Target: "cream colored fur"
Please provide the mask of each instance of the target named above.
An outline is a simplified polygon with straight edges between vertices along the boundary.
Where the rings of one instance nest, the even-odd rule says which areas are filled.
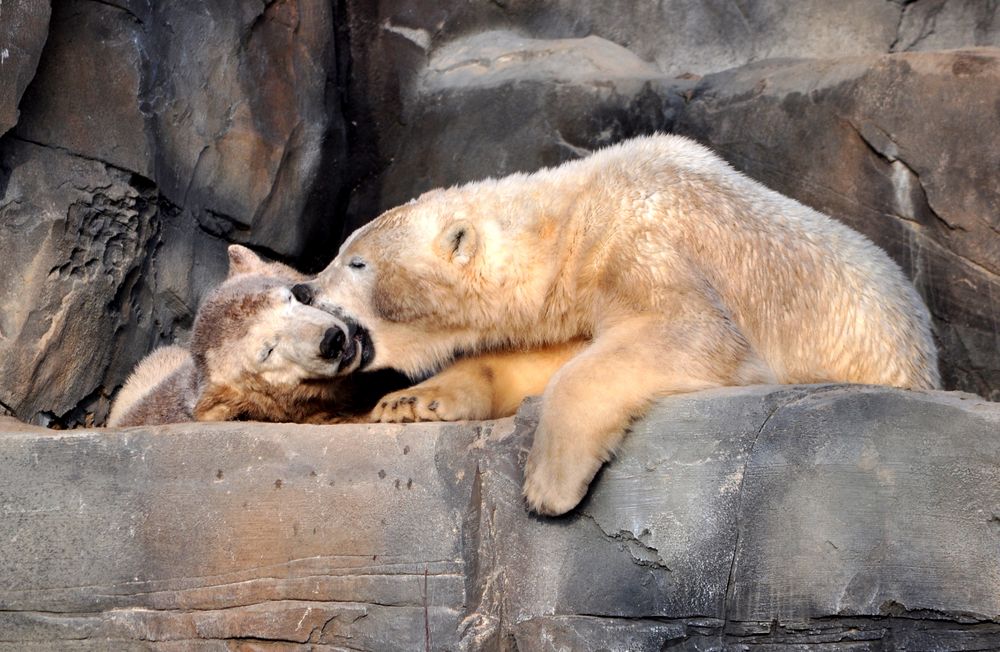
[[[704,147],[678,136],[654,136],[629,141],[555,168],[431,192],[357,230],[317,281],[317,303],[355,318],[370,331],[375,350],[371,368],[396,367],[414,375],[441,367],[458,352],[550,346],[582,339],[591,341],[559,368],[545,388],[541,418],[526,468],[525,494],[530,506],[541,513],[560,514],[576,506],[600,465],[611,456],[631,419],[644,413],[656,397],[724,385],[834,381],[925,388],[938,386],[936,355],[925,306],[903,274],[881,249],[850,228],[742,175]],[[475,398],[466,409],[450,408],[446,417],[481,416],[483,401]],[[411,418],[442,418],[442,414],[417,409]],[[392,409],[376,416],[393,419]]]
[[[526,397],[542,394],[551,377],[568,361],[586,346],[586,341],[572,341],[529,350],[486,353],[461,359],[425,381],[407,389],[392,393],[383,398],[372,412],[371,421],[395,422],[475,420],[492,419],[513,415]]]

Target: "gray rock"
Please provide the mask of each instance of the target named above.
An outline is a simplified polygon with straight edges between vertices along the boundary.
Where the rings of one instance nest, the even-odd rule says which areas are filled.
[[[0,419],[0,538],[11,542],[0,562],[0,649],[226,649],[226,644],[311,645],[318,649],[618,650],[713,649],[824,644],[841,649],[991,649],[1000,646],[1000,557],[997,553],[997,507],[1000,503],[1000,407],[969,395],[839,386],[732,388],[667,398],[631,431],[616,459],[599,475],[586,501],[569,516],[550,520],[527,515],[520,499],[521,468],[537,417],[537,402],[528,404],[517,418],[481,423],[317,427],[250,423],[202,424],[58,434]]]
[[[218,277],[224,274],[225,255],[223,242],[207,238],[191,250],[179,251],[175,243],[189,241],[170,237],[175,230],[195,230],[163,202],[151,185],[130,172],[97,161],[8,137],[0,158],[0,187],[5,188],[0,206],[0,257],[13,273],[0,274],[0,378],[0,404],[22,418],[53,425],[104,422],[112,388],[129,374],[133,361],[189,322],[198,298],[190,288],[207,286],[207,276]],[[182,265],[175,265],[178,254],[183,256]]]
[[[18,106],[25,90],[35,74],[41,52],[46,40],[51,9],[48,0],[8,0],[6,6],[0,8],[0,137],[16,124],[19,116]]]
[[[1000,105],[1000,49],[982,49],[947,53],[922,53],[824,61],[767,62],[709,76],[701,81],[675,123],[675,132],[689,135],[714,148],[733,165],[772,188],[847,222],[887,250],[916,283],[934,315],[945,386],[974,392],[993,399],[1000,398],[1000,341],[996,325],[1000,307],[1000,189],[994,180],[1000,165],[1000,132],[996,128],[996,107]]]
[[[374,212],[380,212],[435,187],[555,165],[636,134],[651,131],[669,122],[680,96],[669,91],[677,84],[625,49],[597,37],[548,41],[520,37],[508,32],[490,32],[458,40],[434,54],[420,80],[420,92],[403,114],[405,128],[399,133],[391,164],[377,192],[378,202]]]
[[[1000,13],[994,3],[974,0],[918,0],[905,3],[897,35],[897,40],[893,46],[893,51],[940,50],[971,46],[1000,46]]]
[[[321,202],[338,191],[337,177],[331,174],[345,159],[338,97],[331,81],[336,74],[332,8],[318,0],[303,0],[289,3],[191,2],[113,4],[73,0],[57,5],[52,21],[52,32],[37,78],[24,99],[25,117],[17,132],[19,137],[113,164],[153,180],[167,199],[195,216],[204,230],[231,240],[256,245],[286,256],[302,256],[315,236],[328,228]]]
[[[134,15],[116,6],[81,0],[66,0],[56,4],[51,21],[49,38],[34,82],[26,93],[23,102],[24,115],[15,133],[20,138],[44,145],[62,148],[78,155],[129,170],[148,178],[153,178],[153,145],[146,131],[146,118],[140,108],[143,93],[145,58],[142,50],[143,28]]]
[[[879,54],[912,47],[912,23],[924,24],[922,17],[942,0],[919,0],[912,2],[853,0],[835,3],[812,0],[799,1],[792,12],[784,1],[768,0],[752,2],[668,0],[651,4],[622,1],[582,2],[575,0],[463,0],[454,3],[435,0],[349,1],[345,8],[343,42],[351,63],[347,110],[352,159],[350,175],[353,188],[347,232],[371,218],[382,205],[381,175],[390,176],[401,145],[420,116],[418,108],[433,99],[421,96],[421,80],[430,60],[462,43],[466,46],[495,32],[509,32],[531,40],[553,43],[593,38],[623,47],[658,71],[653,77],[699,76],[775,57],[830,58]],[[950,48],[997,44],[993,5],[975,0],[947,0],[941,26],[936,29],[935,47]],[[575,64],[564,65],[555,77],[573,75]]]

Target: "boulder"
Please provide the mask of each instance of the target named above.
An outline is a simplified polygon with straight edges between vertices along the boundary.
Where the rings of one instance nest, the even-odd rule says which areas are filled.
[[[1000,98],[1000,48],[918,53],[820,61],[769,61],[707,76],[691,91],[673,129],[711,146],[738,169],[781,192],[848,223],[886,249],[912,279],[932,311],[945,385],[1000,400],[1000,350],[997,327],[1000,304],[1000,193],[995,174],[1000,168],[1000,132],[996,128]]]
[[[394,177],[397,157],[412,136],[422,144],[432,136],[420,130],[421,108],[450,98],[425,94],[421,81],[432,59],[459,43],[470,44],[495,32],[511,32],[532,41],[552,43],[593,38],[624,48],[656,70],[655,78],[695,77],[771,58],[832,58],[869,55],[923,48],[956,48],[978,45],[1000,46],[996,14],[990,4],[974,0],[850,1],[834,3],[812,0],[797,1],[792,12],[784,1],[673,0],[651,3],[563,0],[459,0],[348,0],[343,13],[339,41],[350,64],[346,111],[351,160],[347,232],[373,217],[386,201],[379,193],[385,176]],[[496,146],[508,146],[504,136],[533,108],[545,107],[544,91],[532,92],[515,83],[498,94],[494,110],[487,101],[463,108],[480,112],[488,121],[475,140],[492,137]],[[591,105],[574,98],[547,108],[563,120],[586,114]],[[571,61],[543,83],[550,95],[564,89],[576,66]],[[489,121],[492,115],[513,108],[515,117],[499,133]],[[521,147],[509,147],[507,167],[516,166]],[[518,89],[520,102],[502,102],[508,89]],[[508,51],[508,62],[532,54],[532,46],[522,52]],[[462,120],[475,117],[461,112],[462,101],[450,110]],[[648,129],[663,129],[670,125],[656,124]],[[530,160],[535,154],[529,150],[524,156]],[[580,60],[588,70],[587,55]]]
[[[919,0],[915,2],[904,2],[896,38],[892,47],[893,51],[923,51],[952,49],[969,46],[1000,46],[1000,14],[993,5],[975,0]]]
[[[514,419],[477,423],[332,426],[232,423],[56,433],[0,420],[0,539],[10,542],[0,563],[0,650],[181,649],[214,650],[242,644],[259,649],[407,649],[528,650],[579,649],[644,650],[823,644],[850,649],[991,649],[1000,646],[1000,557],[997,552],[1000,463],[1000,407],[970,395],[840,386],[730,388],[667,398],[633,428],[616,459],[600,473],[584,503],[567,517],[552,519],[528,515],[520,497],[521,470],[538,413],[538,402],[528,403]]]
[[[24,91],[35,74],[41,52],[46,41],[51,10],[49,0],[8,0],[6,6],[0,6],[0,137],[18,122],[19,113],[18,107]]]
[[[505,31],[483,33],[457,40],[434,53],[419,80],[419,95],[403,112],[404,131],[400,133],[384,183],[378,187],[376,213],[399,204],[431,188],[482,178],[534,170],[586,155],[595,148],[662,127],[672,119],[671,90],[675,82],[624,48],[598,37],[551,40],[530,39]]]

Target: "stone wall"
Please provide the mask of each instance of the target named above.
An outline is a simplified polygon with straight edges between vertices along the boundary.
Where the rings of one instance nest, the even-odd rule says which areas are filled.
[[[521,471],[538,413],[534,402],[514,418],[482,423],[332,426],[261,424],[184,424],[153,429],[51,431],[0,420],[0,578],[0,650],[522,650],[801,649],[809,643],[837,650],[979,650],[1000,648],[1000,406],[967,394],[837,386],[728,388],[666,399],[631,431],[616,459],[601,472],[582,506],[564,518],[529,516],[520,497]]]
[[[884,246],[911,276],[933,311],[946,386],[1000,399],[1000,212],[998,107],[1000,103],[1000,20],[995,2],[968,0],[735,1],[668,0],[664,2],[337,0],[124,2],[7,0],[0,7],[0,253],[7,264],[0,274],[0,409],[41,425],[102,424],[111,397],[137,360],[159,343],[184,342],[201,295],[224,275],[224,246],[236,241],[312,272],[321,268],[352,229],[428,188],[560,163],[626,137],[656,131],[677,131],[711,145],[742,171],[863,231]]]

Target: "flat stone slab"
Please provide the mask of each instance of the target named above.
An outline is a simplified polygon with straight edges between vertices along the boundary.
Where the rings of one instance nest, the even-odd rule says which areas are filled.
[[[745,646],[829,644],[839,650],[1000,648],[1000,406],[966,394],[839,386],[733,388],[671,397],[634,426],[617,458],[602,471],[581,507],[563,518],[529,516],[520,498],[521,470],[537,418],[538,402],[529,402],[516,418],[477,423],[334,426],[234,423],[109,430],[50,431],[0,419],[0,650],[247,649],[477,650],[630,649],[741,649]]]

